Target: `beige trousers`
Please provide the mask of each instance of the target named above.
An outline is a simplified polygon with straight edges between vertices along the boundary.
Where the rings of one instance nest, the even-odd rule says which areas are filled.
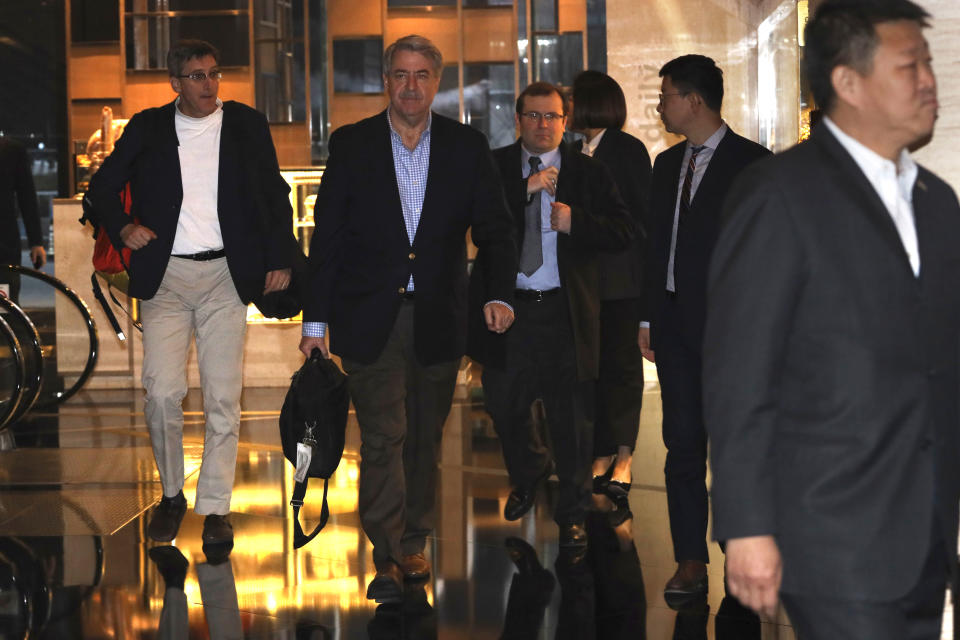
[[[145,416],[165,496],[175,496],[184,486],[183,425],[182,401],[187,391],[186,365],[190,342],[195,335],[206,425],[203,456],[195,499],[195,512],[201,515],[229,513],[238,445],[243,348],[246,325],[246,307],[239,298],[224,258],[202,261],[171,257],[159,290],[153,298],[142,302],[143,341],[143,361],[142,380],[146,393]]]

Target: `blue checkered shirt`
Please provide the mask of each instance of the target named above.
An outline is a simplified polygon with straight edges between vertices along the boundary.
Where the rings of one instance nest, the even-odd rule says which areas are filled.
[[[404,220],[409,242],[413,244],[420,218],[424,197],[429,167],[432,115],[428,115],[426,128],[422,133],[415,149],[411,151],[405,147],[401,135],[394,129],[388,108],[387,115],[390,131],[393,160]],[[302,335],[309,337],[324,337],[327,322],[303,322]],[[407,291],[415,291],[412,273],[407,286]]]

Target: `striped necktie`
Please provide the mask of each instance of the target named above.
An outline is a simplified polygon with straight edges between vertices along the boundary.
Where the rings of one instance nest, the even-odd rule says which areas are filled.
[[[696,168],[696,159],[698,155],[705,147],[701,146],[691,146],[691,153],[683,183],[681,193],[680,205],[679,209],[680,215],[679,217],[682,222],[685,213],[690,209],[691,193],[693,178]]]

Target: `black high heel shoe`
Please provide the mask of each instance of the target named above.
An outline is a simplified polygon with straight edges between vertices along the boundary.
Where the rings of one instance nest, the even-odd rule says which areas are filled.
[[[616,505],[618,510],[629,510],[629,492],[633,482],[624,482],[608,479],[603,488],[602,493],[608,497]]]
[[[592,493],[598,495],[610,495],[606,493],[607,486],[611,479],[616,458],[615,458],[604,474],[599,476],[593,476],[593,486]]]

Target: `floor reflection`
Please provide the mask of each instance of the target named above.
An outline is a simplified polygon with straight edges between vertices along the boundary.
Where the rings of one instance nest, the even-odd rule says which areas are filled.
[[[32,416],[14,429],[17,450],[0,453],[0,595],[0,637],[87,640],[173,638],[317,639],[392,638],[401,639],[696,638],[736,640],[794,638],[785,617],[766,622],[747,615],[724,594],[720,550],[712,548],[709,598],[676,612],[663,602],[662,587],[674,568],[666,515],[658,390],[652,384],[645,397],[629,512],[592,512],[587,524],[591,544],[584,555],[561,554],[551,510],[557,483],[548,481],[530,515],[509,524],[500,516],[510,488],[492,426],[478,401],[475,376],[466,367],[444,435],[440,473],[438,526],[426,549],[435,570],[428,581],[407,584],[402,604],[377,606],[364,598],[367,584],[376,571],[356,513],[359,435],[352,415],[345,455],[329,487],[330,521],[320,535],[303,549],[293,551],[290,499],[294,478],[280,448],[277,415],[285,389],[245,389],[235,493],[232,502],[235,546],[227,551],[202,547],[202,517],[188,511],[177,539],[167,546],[147,542],[145,508],[160,497],[160,487],[145,448],[149,446],[141,392],[85,390],[56,411]],[[202,435],[201,397],[194,389],[186,400],[185,442],[190,455],[185,493],[192,506]],[[319,518],[322,484],[316,482],[308,491],[301,519],[308,530]]]

